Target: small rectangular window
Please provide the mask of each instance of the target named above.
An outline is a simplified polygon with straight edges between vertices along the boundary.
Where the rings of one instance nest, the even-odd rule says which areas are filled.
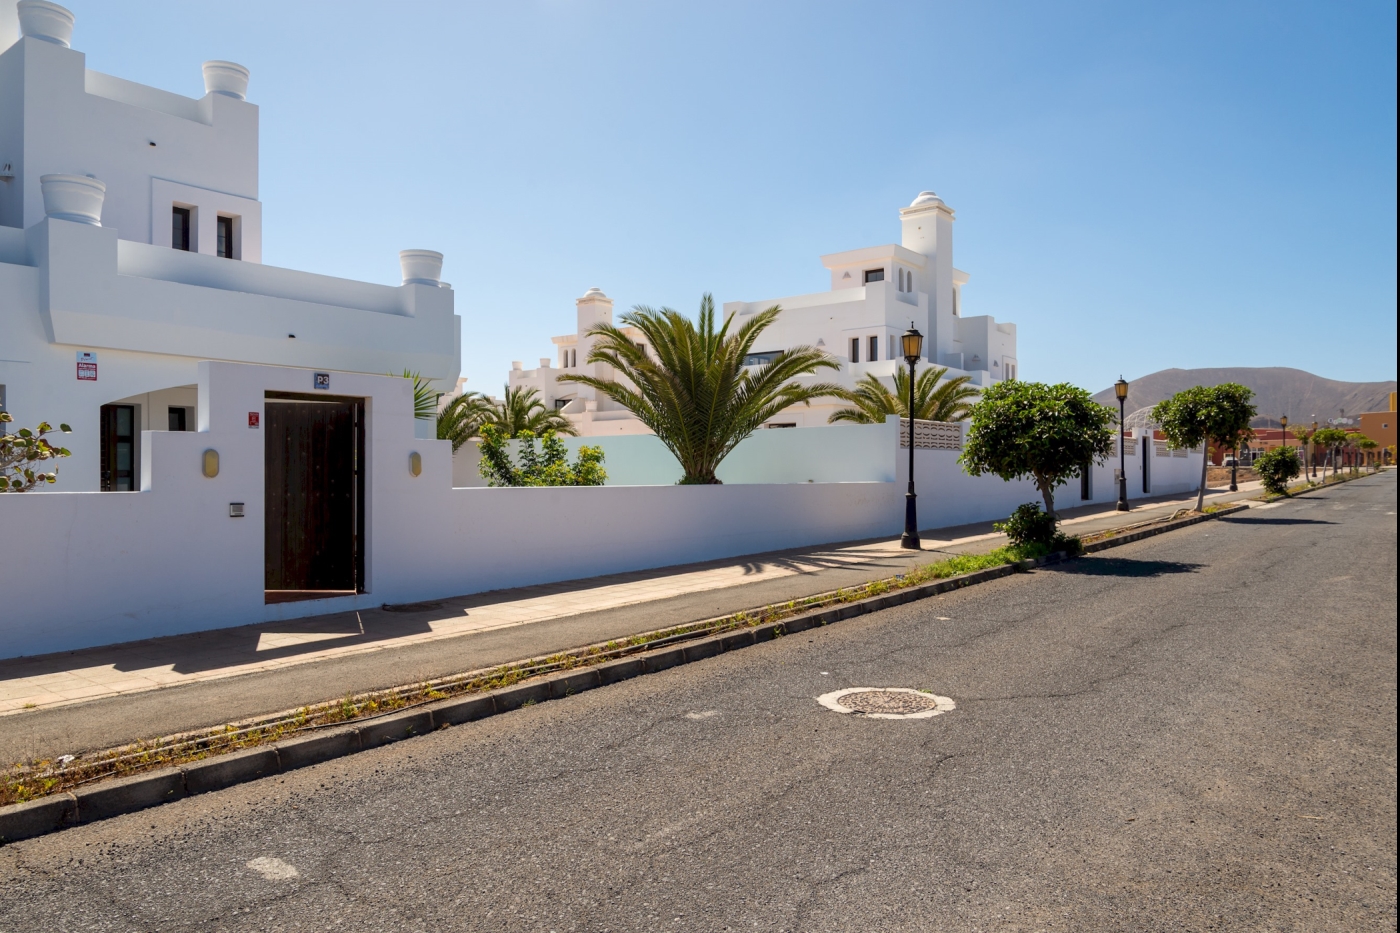
[[[216,254],[223,258],[234,259],[234,217],[218,216],[217,221],[217,247]]]
[[[186,421],[187,413],[185,407],[168,407],[168,430],[174,432],[183,432],[187,430],[186,425]]]
[[[850,344],[849,359],[852,364],[860,363],[860,338],[850,338]]]
[[[868,340],[868,361],[873,362],[878,361],[879,356],[878,352],[879,346],[879,340],[878,336],[871,336]]]
[[[895,343],[896,340],[895,335],[891,334],[888,337],[888,348],[887,359],[892,360],[896,358],[895,349],[896,344]]]
[[[864,271],[864,282],[867,284],[875,282],[880,282],[884,281],[884,268],[868,270]]]
[[[173,248],[180,250],[187,251],[191,250],[191,209],[177,206],[172,208],[172,235],[171,244]]]
[[[762,352],[751,353],[746,356],[744,362],[744,366],[761,366],[768,365],[775,361],[782,351],[766,351]]]

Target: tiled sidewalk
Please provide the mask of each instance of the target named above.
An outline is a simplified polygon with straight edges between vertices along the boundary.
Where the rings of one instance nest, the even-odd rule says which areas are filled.
[[[169,686],[221,679],[544,621],[801,574],[813,575],[810,593],[822,592],[821,571],[899,559],[926,564],[950,553],[988,551],[1003,541],[987,524],[925,534],[923,552],[902,551],[895,540],[698,565],[692,568],[671,568],[442,600],[412,612],[369,610],[203,632],[45,656],[0,661],[0,716],[73,704],[97,698],[145,692]],[[1064,525],[1086,531],[1135,523],[1148,515],[1194,504],[1194,496],[1157,502],[1126,515],[1101,506],[1068,510]]]

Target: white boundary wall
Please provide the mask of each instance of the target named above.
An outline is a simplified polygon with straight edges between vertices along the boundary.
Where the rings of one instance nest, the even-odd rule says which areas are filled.
[[[906,473],[895,424],[763,432],[735,450],[729,482],[721,486],[661,485],[526,489],[453,488],[449,442],[414,438],[410,382],[389,377],[333,372],[330,394],[366,398],[366,590],[360,595],[312,602],[263,604],[264,458],[262,430],[248,427],[249,412],[263,414],[266,391],[310,392],[312,370],[202,361],[199,365],[197,432],[143,432],[140,493],[34,492],[0,497],[0,657],[13,657],[265,621],[842,541],[894,536],[901,530]],[[1017,504],[1038,499],[1030,484],[968,477],[955,465],[956,451],[916,451],[921,525],[935,527],[1005,516]],[[218,477],[202,476],[202,453],[211,447],[221,455]],[[1111,468],[1095,478],[1096,501],[1112,501]],[[1194,458],[1161,458],[1187,475]],[[422,475],[410,475],[409,457],[421,453]],[[231,502],[244,502],[246,517],[230,518]],[[1154,493],[1194,488],[1186,479]],[[830,482],[846,471],[864,481]],[[1068,494],[1059,505],[1080,504]]]

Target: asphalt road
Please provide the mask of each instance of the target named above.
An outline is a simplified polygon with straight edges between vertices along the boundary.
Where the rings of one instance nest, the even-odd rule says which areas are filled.
[[[1396,928],[1396,485],[1393,473],[1061,564],[286,775],[0,849],[0,930],[417,930],[562,931],[1388,930]],[[816,696],[846,686],[910,686],[953,697],[959,708],[937,718],[893,721],[842,716],[817,705]]]

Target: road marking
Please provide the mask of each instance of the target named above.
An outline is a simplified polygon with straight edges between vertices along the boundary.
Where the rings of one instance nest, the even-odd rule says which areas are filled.
[[[265,880],[287,880],[299,877],[299,873],[295,867],[284,861],[274,857],[261,856],[246,862],[246,867],[262,875]]]
[[[686,718],[693,720],[704,720],[719,715],[719,710],[705,710],[707,711],[691,712],[686,713]]]

